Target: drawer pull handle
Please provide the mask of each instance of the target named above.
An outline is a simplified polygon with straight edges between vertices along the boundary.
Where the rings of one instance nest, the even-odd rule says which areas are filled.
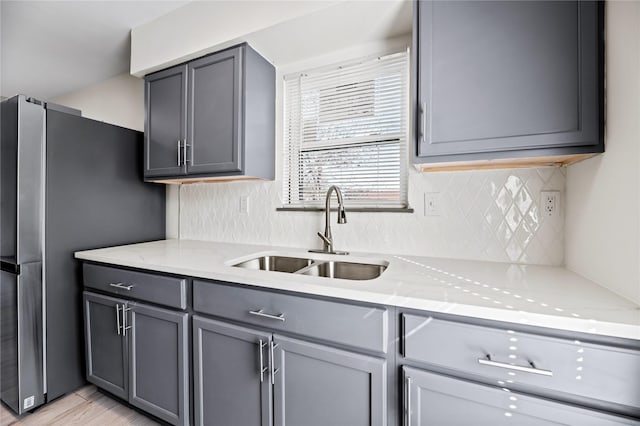
[[[522,366],[505,363],[492,360],[490,355],[486,355],[486,358],[478,358],[478,363],[482,365],[486,365],[501,368],[518,371],[541,375],[546,376],[553,376],[553,372],[549,370],[545,370],[536,368],[534,363],[530,361],[530,366]]]
[[[277,314],[279,315],[265,313],[262,308],[261,310],[255,311],[249,311],[249,314],[262,317],[285,322],[285,319],[284,314]]]
[[[126,285],[122,283],[110,283],[109,286],[117,288],[122,289],[129,291],[135,286],[133,285]]]

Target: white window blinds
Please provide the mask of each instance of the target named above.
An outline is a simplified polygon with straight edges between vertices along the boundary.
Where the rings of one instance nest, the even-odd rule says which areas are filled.
[[[407,176],[406,163],[408,72],[408,56],[406,51],[381,57],[370,58],[345,65],[331,67],[285,77],[284,170],[284,207],[323,207],[327,189],[332,185],[338,185],[342,190],[347,208],[407,208]]]

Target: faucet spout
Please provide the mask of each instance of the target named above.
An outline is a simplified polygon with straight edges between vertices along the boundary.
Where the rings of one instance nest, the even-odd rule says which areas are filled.
[[[346,214],[344,207],[343,196],[341,191],[338,186],[333,185],[328,189],[325,202],[325,229],[324,234],[318,233],[319,237],[323,240],[324,248],[321,252],[336,254],[349,254],[346,252],[338,252],[334,251],[334,243],[331,231],[330,219],[331,199],[332,192],[335,192],[338,202],[338,211],[337,224],[343,224],[347,223]]]

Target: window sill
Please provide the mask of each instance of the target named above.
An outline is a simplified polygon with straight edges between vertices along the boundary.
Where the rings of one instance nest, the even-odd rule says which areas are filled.
[[[357,212],[361,212],[392,213],[414,213],[414,209],[409,207],[399,207],[395,208],[391,207],[382,207],[378,208],[374,207],[359,207],[355,208],[345,208],[346,213]],[[326,208],[318,207],[278,207],[275,211],[286,211],[309,212],[324,212]],[[336,211],[336,208],[332,208],[331,211]]]

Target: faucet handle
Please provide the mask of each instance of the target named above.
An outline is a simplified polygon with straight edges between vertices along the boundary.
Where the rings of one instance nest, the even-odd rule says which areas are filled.
[[[326,236],[319,232],[317,232],[317,234],[326,244],[330,245],[331,243],[331,242]]]

